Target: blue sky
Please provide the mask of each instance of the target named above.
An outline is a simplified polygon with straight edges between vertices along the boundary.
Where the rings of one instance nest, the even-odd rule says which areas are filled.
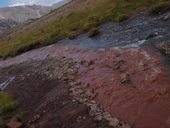
[[[9,5],[10,3],[10,1],[8,0],[0,0],[0,7],[5,7]]]
[[[45,6],[50,5],[51,5],[60,1],[63,1],[61,0],[0,0],[0,5],[1,9],[3,7],[11,6],[26,5],[31,5],[36,4],[39,5],[37,4],[42,5],[47,5]]]

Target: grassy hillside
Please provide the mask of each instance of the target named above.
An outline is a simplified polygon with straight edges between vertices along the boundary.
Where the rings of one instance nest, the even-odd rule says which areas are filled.
[[[37,47],[53,43],[60,39],[61,39],[73,33],[79,33],[86,32],[93,28],[98,26],[103,23],[110,21],[116,21],[120,22],[125,20],[129,18],[131,16],[129,15],[132,11],[146,7],[156,6],[157,11],[158,10],[163,1],[164,2],[168,0],[94,0],[96,1],[91,0],[89,4],[82,8],[77,10],[76,9],[72,12],[71,13],[66,15],[44,24],[43,26],[37,29],[34,29],[30,28],[21,33],[15,34],[16,35],[0,42],[0,57],[5,58],[9,56],[14,56],[21,53]],[[167,3],[163,5],[166,6],[170,5],[168,1]]]

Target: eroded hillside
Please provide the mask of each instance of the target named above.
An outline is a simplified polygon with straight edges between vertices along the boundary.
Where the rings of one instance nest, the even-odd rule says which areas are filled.
[[[121,1],[103,0],[75,0],[70,3],[37,20],[32,23],[15,30],[16,33],[10,32],[1,39],[0,55],[4,58],[0,61],[0,95],[0,127],[19,128],[102,128],[170,128],[170,67],[169,63],[170,49],[170,10],[169,1],[135,0],[130,1],[120,0]],[[151,3],[154,7],[149,7]],[[85,31],[83,27],[87,27]],[[94,22],[99,24],[93,24]]]

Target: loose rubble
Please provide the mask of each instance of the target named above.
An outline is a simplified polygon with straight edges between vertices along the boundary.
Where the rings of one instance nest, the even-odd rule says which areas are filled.
[[[70,88],[69,90],[71,94],[77,101],[86,105],[90,108],[90,115],[94,117],[94,119],[99,121],[104,120],[106,120],[109,124],[110,127],[117,128],[131,128],[128,124],[123,121],[119,119],[114,117],[114,118],[107,112],[104,111],[102,107],[101,107],[99,103],[97,103],[94,99],[97,94],[94,93],[89,91],[90,90],[86,90],[81,87],[81,83],[79,82],[74,82],[70,83]]]
[[[165,41],[167,42],[164,42],[156,44],[156,48],[166,55],[169,56],[170,54],[170,41]]]
[[[79,70],[79,66],[75,66],[80,64],[79,63],[75,63],[72,59],[60,58],[60,62],[59,60],[52,58],[50,58],[44,61],[39,61],[29,62],[29,66],[25,69],[29,69],[29,71],[27,71],[26,75],[20,75],[21,79],[25,80],[33,74],[38,74],[41,76],[46,76],[46,79],[52,80],[57,78],[58,79],[62,81],[66,81],[68,84],[69,91],[71,96],[73,97],[72,102],[77,102],[86,105],[90,110],[89,114],[97,121],[101,121],[108,122],[109,127],[124,128],[130,128],[130,126],[121,120],[117,118],[112,118],[112,117],[109,113],[104,111],[104,110],[100,105],[100,104],[95,101],[95,97],[98,95],[94,92],[89,90],[82,87],[81,86],[81,82],[78,81]],[[36,123],[44,116],[40,114],[36,114],[30,118],[26,125],[30,128],[36,127]],[[9,128],[21,128],[22,124],[23,123],[17,122],[19,121],[14,118],[12,118],[10,122],[8,124]],[[81,61],[80,63],[87,67],[91,67],[95,64],[95,60],[90,60],[88,61]],[[14,66],[8,67],[8,72],[6,72],[6,68],[1,70],[2,73],[4,71],[7,76],[9,72],[10,73],[15,72],[16,68],[16,66],[12,65]],[[25,67],[27,62],[20,64],[21,69],[24,65]],[[46,112],[45,110],[42,111]]]

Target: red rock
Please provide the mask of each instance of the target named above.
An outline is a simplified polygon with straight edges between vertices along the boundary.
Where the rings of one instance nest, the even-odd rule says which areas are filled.
[[[115,64],[113,69],[116,70],[116,69],[120,69],[120,67],[127,61],[123,60],[118,61],[116,64]]]
[[[16,118],[12,118],[8,124],[7,123],[8,128],[21,128],[22,127],[22,123],[17,120]]]
[[[28,122],[28,124],[31,124],[35,122],[40,119],[41,116],[38,114],[34,116],[33,119]]]
[[[120,75],[121,83],[126,83],[130,81],[130,75],[127,73],[123,73]]]

